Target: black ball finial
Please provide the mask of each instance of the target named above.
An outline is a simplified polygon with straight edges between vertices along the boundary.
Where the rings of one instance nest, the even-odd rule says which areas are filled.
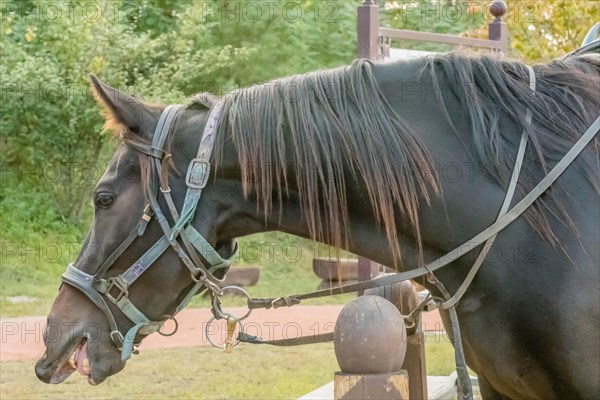
[[[501,19],[506,13],[508,9],[507,5],[504,1],[500,0],[496,0],[490,5],[489,10],[492,15],[497,19]]]
[[[382,297],[365,295],[358,298],[344,307],[339,315],[335,326],[334,337],[334,348],[336,357],[342,373],[351,374],[378,374],[395,372],[400,370],[405,357],[407,346],[407,335],[404,321],[398,309],[390,302]]]

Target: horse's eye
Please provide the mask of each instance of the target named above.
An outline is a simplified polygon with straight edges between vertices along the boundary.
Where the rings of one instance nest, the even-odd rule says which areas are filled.
[[[111,206],[114,200],[113,196],[108,194],[102,194],[102,193],[96,196],[96,205],[99,207],[107,208]]]

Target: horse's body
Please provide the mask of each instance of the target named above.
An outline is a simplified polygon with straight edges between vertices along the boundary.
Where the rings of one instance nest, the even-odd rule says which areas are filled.
[[[331,75],[332,91],[311,78],[305,78],[315,86],[315,94],[280,106],[272,101],[298,92],[258,87],[227,99],[218,135],[215,179],[205,188],[193,224],[214,245],[224,244],[237,237],[267,230],[278,230],[340,246],[380,263],[405,270],[440,257],[493,223],[501,206],[522,130],[528,128],[530,144],[516,197],[518,201],[572,145],[600,112],[598,64],[577,61],[538,68],[538,95],[529,94],[527,71],[521,64],[447,56],[425,65],[423,61],[372,66],[356,64],[348,70],[354,77]],[[597,137],[577,160],[538,205],[499,234],[483,266],[457,307],[468,366],[477,372],[483,397],[488,398],[534,399],[597,398],[600,394],[600,269],[599,143]],[[185,172],[198,146],[207,114],[202,105],[185,110],[172,136],[171,148],[176,169]],[[138,283],[159,288],[165,295],[143,310],[150,316],[168,313],[187,285],[185,271],[164,268],[173,256],[164,256],[162,269],[155,265]],[[130,137],[152,131],[160,110],[145,106],[146,113],[118,111],[131,106],[112,102],[105,86],[97,84],[98,95],[112,114],[112,123]],[[479,248],[435,273],[452,294],[457,290],[476,257]],[[77,291],[65,286],[50,313],[56,320],[73,301],[85,301]],[[100,371],[103,360],[95,356],[90,343],[90,362],[99,366],[94,379],[97,383],[124,366],[114,362]],[[59,361],[45,358],[39,361],[37,371],[40,378],[49,381]],[[171,186],[176,205],[180,208],[186,187],[173,172]],[[137,153],[123,144],[112,163],[137,162]],[[368,112],[385,110],[396,118],[376,126]],[[101,186],[108,182],[124,193],[132,182],[118,182],[118,177],[104,175]],[[363,130],[372,131],[379,126],[383,130],[371,133],[373,142],[352,142]],[[123,271],[139,251],[114,265],[114,273]],[[524,121],[527,106],[533,111],[533,127],[527,128]],[[79,267],[93,272],[97,265],[79,258]],[[125,234],[113,227],[113,248]],[[495,104],[494,97],[505,95],[511,103]],[[96,344],[108,360],[108,343]],[[474,73],[470,82],[459,79],[468,71]],[[137,291],[137,299],[142,303],[149,295]],[[159,236],[159,230],[150,226],[150,235]],[[356,112],[356,116],[342,115],[341,110]],[[398,127],[397,132],[382,131],[390,126]],[[380,100],[370,105],[368,95]],[[380,93],[364,90],[378,86]],[[438,289],[422,281],[433,293]],[[364,125],[358,123],[364,110]],[[91,316],[71,316],[80,320]]]

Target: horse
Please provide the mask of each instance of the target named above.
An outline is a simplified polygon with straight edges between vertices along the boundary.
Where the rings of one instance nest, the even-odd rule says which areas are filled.
[[[193,294],[203,290],[218,294],[215,284],[225,273],[236,248],[235,238],[275,229],[350,251],[400,271],[408,271],[442,256],[494,223],[509,184],[522,134],[528,141],[512,204],[526,196],[579,140],[600,112],[600,61],[592,57],[569,57],[534,66],[535,91],[530,90],[531,71],[521,62],[492,56],[474,56],[458,52],[393,63],[374,63],[359,59],[349,66],[284,78],[232,92],[220,98],[201,92],[176,109],[147,104],[92,77],[91,87],[106,118],[105,126],[120,143],[94,191],[95,217],[76,260],[70,265],[48,317],[48,327],[73,326],[68,335],[45,335],[46,350],[34,368],[40,381],[59,384],[77,369],[93,385],[122,370],[134,346],[182,308]],[[600,249],[600,142],[597,135],[558,179],[533,205],[498,234],[487,257],[456,308],[467,364],[477,374],[483,399],[530,399],[597,398],[600,394]],[[458,290],[483,245],[474,243],[472,250],[435,272],[450,294]],[[432,294],[442,296],[430,279],[417,278]],[[448,313],[441,311],[445,323],[450,324]]]

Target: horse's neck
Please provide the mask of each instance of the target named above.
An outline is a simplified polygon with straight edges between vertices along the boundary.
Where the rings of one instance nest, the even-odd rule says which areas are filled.
[[[418,66],[412,62],[402,66],[376,66],[375,71],[384,95],[395,110],[419,136],[432,156],[439,176],[442,190],[440,197],[434,198],[430,206],[421,201],[420,219],[423,237],[424,261],[420,258],[414,238],[403,232],[411,232],[401,217],[397,217],[402,257],[401,269],[411,269],[423,261],[427,262],[439,257],[483,230],[493,222],[501,205],[504,193],[499,186],[490,182],[482,172],[481,165],[474,165],[460,140],[450,129],[449,125],[440,112],[439,106],[426,79],[419,81],[403,81],[401,77],[416,79]],[[307,238],[311,236],[304,216],[302,215],[294,187],[290,187],[290,196],[284,199],[283,205],[274,204],[272,212],[265,216],[257,205],[253,193],[244,201],[241,189],[239,161],[233,144],[229,142],[223,149],[224,154],[222,167],[229,175],[221,177],[229,182],[231,191],[226,199],[222,198],[218,201],[229,201],[230,216],[224,224],[231,235],[244,235],[267,230],[279,230]],[[377,224],[371,208],[365,187],[358,185],[348,185],[348,198],[349,234],[346,249],[385,265],[394,266],[394,261],[384,229]],[[457,287],[468,265],[453,265],[455,273],[448,276],[449,287]],[[457,129],[467,129],[465,118],[456,117]],[[453,109],[453,102],[448,102],[451,112],[460,115],[461,110]],[[296,182],[295,176],[288,176],[288,182]],[[330,236],[325,232],[324,237]]]

